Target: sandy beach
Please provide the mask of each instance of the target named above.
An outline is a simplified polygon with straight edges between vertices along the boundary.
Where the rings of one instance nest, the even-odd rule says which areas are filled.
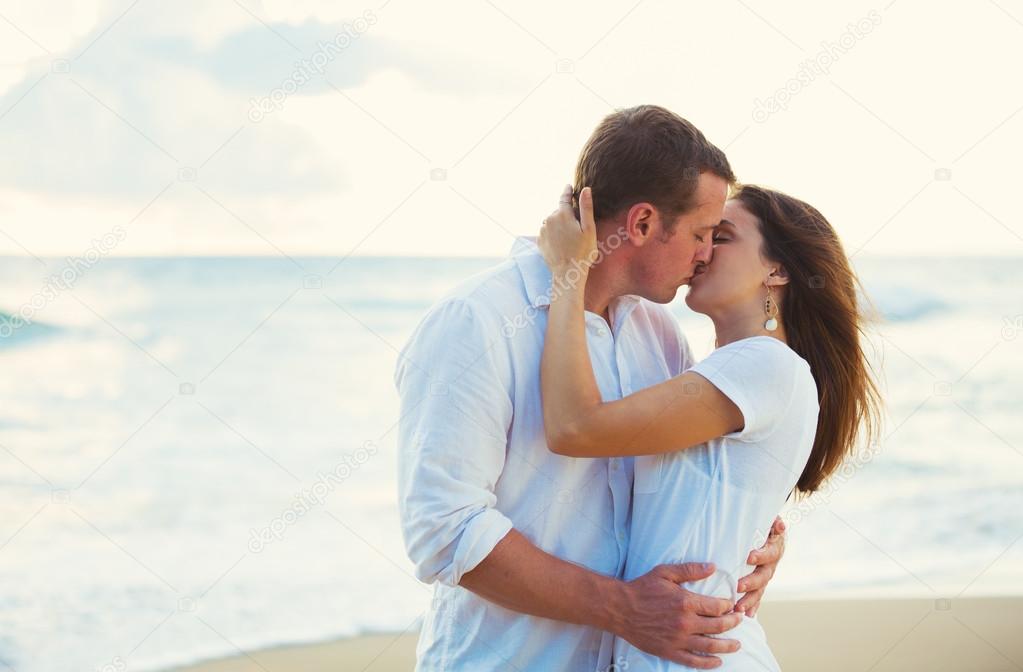
[[[759,613],[774,651],[784,670],[792,672],[828,670],[838,672],[872,672],[916,670],[970,672],[1022,670],[1023,662],[1023,597],[1000,598],[788,601],[768,602]],[[416,632],[371,635],[310,645],[275,648],[180,668],[174,672],[322,672],[344,669],[368,672],[402,672],[414,669]]]

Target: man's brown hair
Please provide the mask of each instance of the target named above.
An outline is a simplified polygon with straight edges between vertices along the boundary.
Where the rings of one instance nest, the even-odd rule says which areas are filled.
[[[671,111],[655,105],[641,105],[631,108],[618,110],[604,118],[591,135],[581,152],[576,169],[574,189],[576,197],[586,185],[592,188],[595,219],[598,223],[616,216],[636,203],[649,201],[660,212],[669,235],[676,219],[695,205],[693,200],[700,174],[707,171],[726,180],[730,185],[735,183],[735,177],[724,153],[708,141],[696,127]]]

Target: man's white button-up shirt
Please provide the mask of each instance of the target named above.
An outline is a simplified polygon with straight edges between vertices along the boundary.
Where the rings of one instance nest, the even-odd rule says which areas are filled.
[[[570,458],[551,453],[546,447],[541,406],[540,364],[553,278],[532,239],[518,238],[507,261],[464,282],[430,309],[401,352],[393,377],[400,396],[399,447],[399,505],[404,543],[420,580],[435,584],[435,594],[421,630],[417,653],[419,671],[486,670],[606,670],[610,664],[612,635],[594,629],[513,612],[458,586],[462,576],[481,562],[513,527],[542,550],[605,575],[621,577],[627,553],[635,458]],[[676,376],[691,365],[691,354],[672,314],[663,306],[629,295],[616,298],[610,305],[610,328],[601,316],[587,312],[587,341],[596,379],[604,399],[610,400]]]

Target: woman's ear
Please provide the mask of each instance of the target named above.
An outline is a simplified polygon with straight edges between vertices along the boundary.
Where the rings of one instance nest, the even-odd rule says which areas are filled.
[[[766,284],[770,286],[779,286],[788,284],[790,279],[786,269],[782,266],[772,269],[767,279]]]

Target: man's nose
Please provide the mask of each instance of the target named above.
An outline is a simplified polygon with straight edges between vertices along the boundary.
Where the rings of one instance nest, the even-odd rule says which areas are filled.
[[[713,254],[713,244],[711,240],[709,240],[702,244],[698,248],[694,260],[695,263],[709,264],[711,262]]]

